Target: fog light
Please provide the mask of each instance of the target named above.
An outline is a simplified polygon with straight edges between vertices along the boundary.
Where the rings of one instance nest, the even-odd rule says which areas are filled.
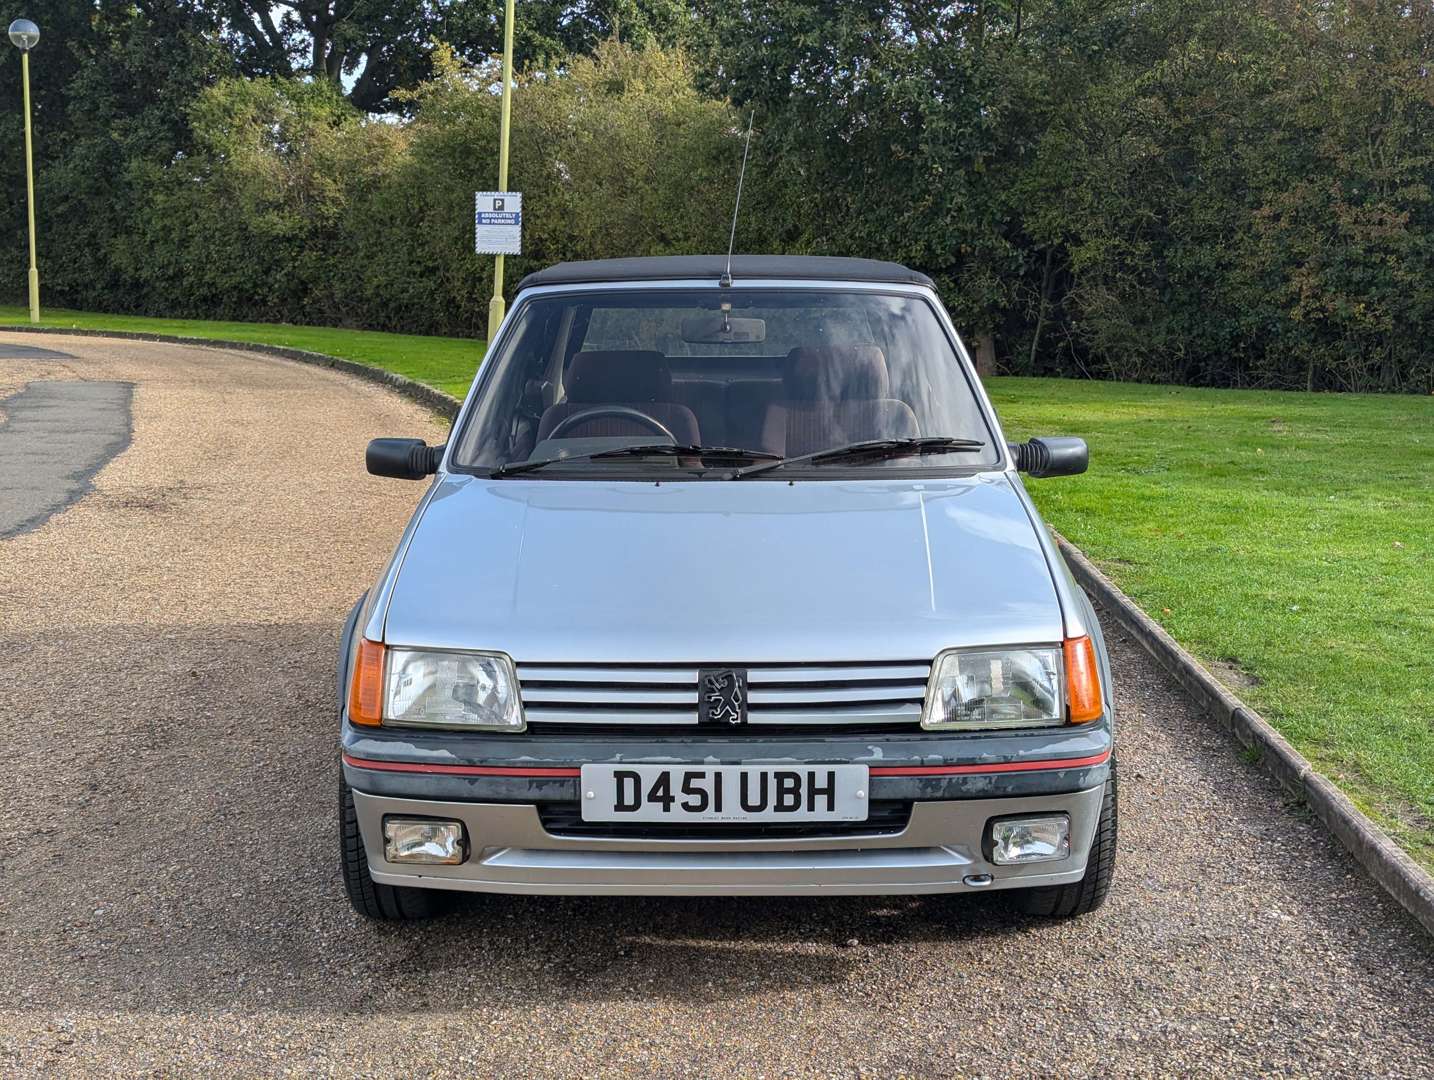
[[[468,852],[464,827],[461,822],[435,819],[397,817],[385,817],[383,822],[386,860],[392,863],[427,864],[459,864],[465,861]]]
[[[1069,816],[1065,814],[1054,815],[1005,818],[992,822],[990,827],[991,845],[991,862],[1000,865],[1059,860],[1070,855],[1070,835]]]

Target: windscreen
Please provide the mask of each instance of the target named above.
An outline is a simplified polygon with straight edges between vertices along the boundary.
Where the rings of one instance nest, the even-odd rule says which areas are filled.
[[[457,467],[487,472],[524,461],[556,463],[531,477],[601,478],[714,472],[674,455],[628,453],[623,447],[678,446],[744,450],[755,460],[801,458],[863,442],[945,437],[982,443],[956,452],[841,461],[840,470],[951,470],[994,465],[999,455],[966,375],[931,303],[919,296],[853,290],[733,288],[695,291],[647,288],[547,295],[524,300],[489,367],[453,458]],[[825,463],[808,461],[771,475],[790,480],[793,470],[818,475]]]

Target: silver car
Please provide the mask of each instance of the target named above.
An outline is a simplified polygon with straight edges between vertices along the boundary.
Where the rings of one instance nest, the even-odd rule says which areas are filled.
[[[342,868],[351,903],[367,917],[404,920],[433,914],[448,890],[543,894],[798,895],[946,893],[1003,890],[1029,912],[1070,917],[1099,907],[1114,873],[1117,810],[1111,680],[1100,628],[1018,477],[1081,473],[1088,459],[1081,439],[1048,437],[1010,446],[931,280],[899,265],[847,258],[677,257],[560,264],[526,278],[444,445],[380,438],[367,449],[371,473],[431,481],[385,571],[348,618],[339,661]]]

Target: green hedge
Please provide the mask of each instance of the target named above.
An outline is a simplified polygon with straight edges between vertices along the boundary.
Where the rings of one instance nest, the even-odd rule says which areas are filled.
[[[499,99],[482,75],[441,56],[438,76],[411,95],[414,117],[405,123],[363,117],[324,84],[228,79],[203,92],[192,111],[195,150],[178,162],[144,166],[147,200],[134,211],[131,235],[113,249],[114,262],[131,287],[131,310],[154,314],[309,323],[450,334],[481,334],[485,330],[493,260],[473,254],[473,191],[494,185]],[[527,269],[565,258],[713,249],[723,244],[738,147],[729,108],[697,95],[685,56],[612,44],[556,73],[528,76],[516,92],[520,122],[513,127],[511,173],[525,197],[525,256],[507,260],[509,289]],[[56,267],[48,274],[49,289],[66,298],[84,287]]]

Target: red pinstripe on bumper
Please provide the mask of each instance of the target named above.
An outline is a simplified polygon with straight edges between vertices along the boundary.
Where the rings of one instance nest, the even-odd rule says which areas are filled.
[[[1051,759],[983,764],[936,766],[878,766],[869,768],[872,777],[910,777],[972,775],[1082,768],[1103,764],[1110,759],[1109,750],[1101,754],[1079,758]],[[359,758],[343,753],[343,763],[356,768],[392,772],[471,776],[527,778],[577,778],[582,774],[579,767],[523,767],[431,764],[392,762]]]

